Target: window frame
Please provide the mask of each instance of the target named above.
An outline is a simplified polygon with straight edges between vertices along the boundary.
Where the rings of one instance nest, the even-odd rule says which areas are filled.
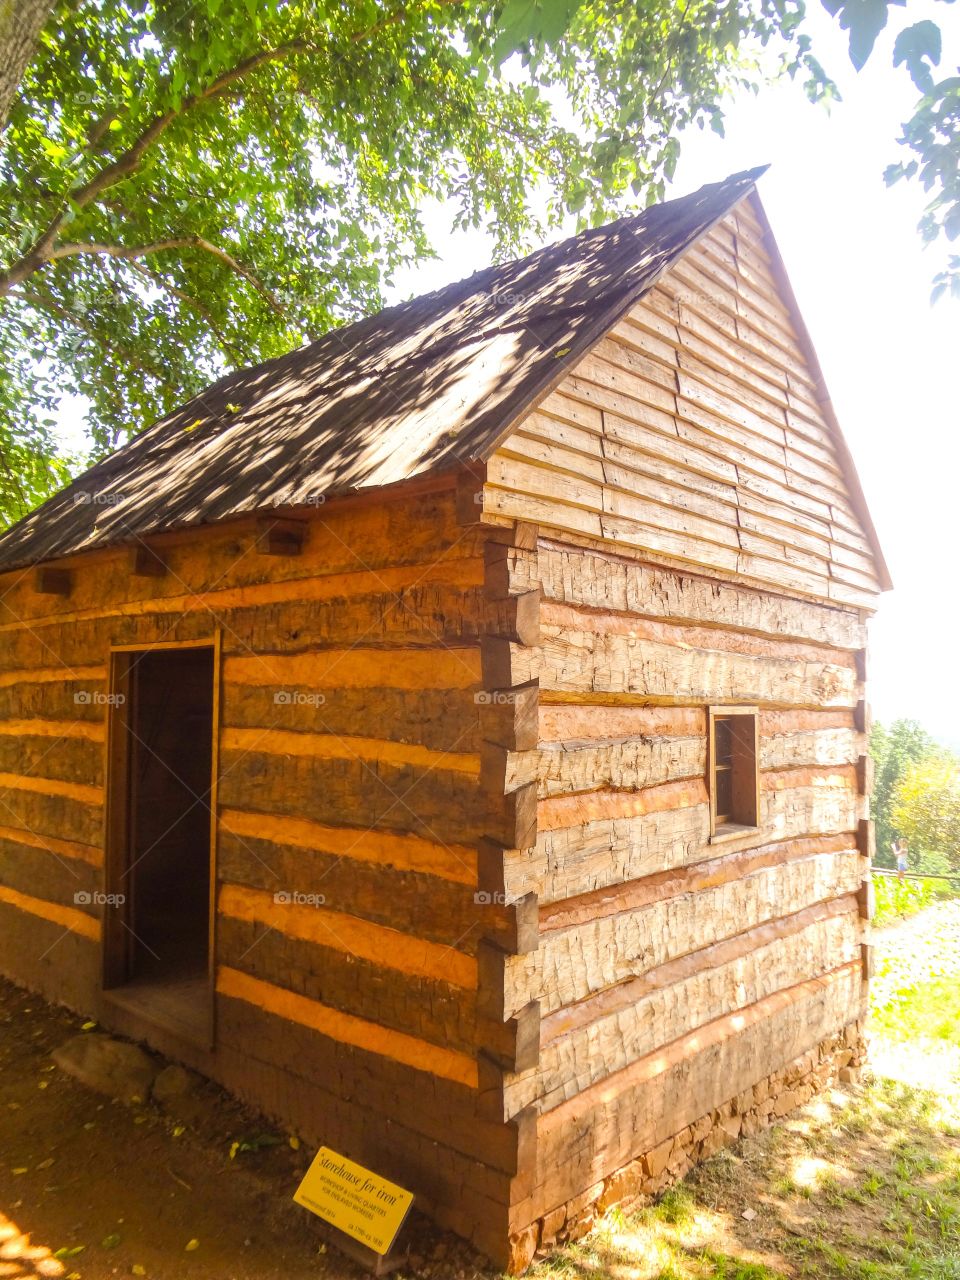
[[[759,711],[757,707],[736,705],[728,706],[717,705],[708,707],[707,780],[710,805],[710,841],[714,842],[741,837],[757,831],[760,825],[759,730]],[[730,765],[733,776],[732,789],[737,795],[733,815],[717,814],[717,721],[738,718],[752,721],[752,732],[748,730],[749,746],[746,751],[742,750],[743,734],[738,735],[736,741],[742,749],[735,753]]]

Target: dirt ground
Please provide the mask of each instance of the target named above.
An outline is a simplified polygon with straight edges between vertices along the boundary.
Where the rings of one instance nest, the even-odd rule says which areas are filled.
[[[95,1094],[52,1065],[50,1052],[83,1029],[82,1020],[0,981],[0,1280],[45,1276],[84,1280],[136,1275],[158,1280],[302,1280],[307,1277],[356,1277],[361,1273],[333,1249],[325,1250],[313,1219],[290,1199],[311,1154],[208,1083],[190,1097],[191,1115],[170,1116],[153,1104],[126,1106]],[[876,1078],[864,1088],[829,1091],[786,1122],[717,1156],[659,1202],[629,1216],[612,1211],[588,1237],[535,1264],[530,1280],[802,1280],[960,1280],[960,1077],[937,1043],[877,1040],[871,1052]],[[883,935],[877,991],[896,990],[929,967],[953,969],[960,917],[960,901]],[[398,1276],[454,1280],[492,1280],[493,1274],[470,1248],[415,1217],[411,1225],[412,1262]]]
[[[313,1153],[291,1149],[288,1137],[207,1083],[191,1101],[193,1113],[185,1124],[151,1104],[130,1107],[92,1092],[51,1064],[50,1052],[82,1029],[82,1020],[0,980],[0,1279],[9,1280],[40,1276],[98,1280],[121,1276],[145,1276],[152,1280],[292,1280],[358,1276],[361,1272],[334,1250],[326,1250],[310,1215],[290,1199]],[[415,1218],[410,1228],[414,1253],[409,1275],[471,1278],[481,1272],[482,1260],[456,1239]],[[229,1156],[235,1142],[252,1148]]]

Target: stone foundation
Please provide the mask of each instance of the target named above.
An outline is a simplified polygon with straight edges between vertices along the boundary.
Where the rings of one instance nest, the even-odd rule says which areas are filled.
[[[741,1138],[751,1136],[809,1101],[813,1096],[835,1082],[850,1083],[857,1081],[866,1058],[865,1025],[863,1018],[821,1042],[816,1047],[700,1119],[563,1206],[556,1208],[511,1240],[514,1266],[510,1270],[515,1274],[525,1269],[538,1251],[546,1251],[585,1235],[606,1210],[617,1204],[627,1213],[683,1178],[691,1168]]]

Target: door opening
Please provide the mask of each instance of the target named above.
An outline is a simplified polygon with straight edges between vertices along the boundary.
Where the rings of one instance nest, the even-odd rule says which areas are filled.
[[[107,877],[115,908],[108,907],[104,933],[104,984],[115,999],[151,1020],[194,1039],[209,1040],[212,1005],[211,968],[212,823],[211,816],[215,704],[215,648],[173,647],[115,653],[113,722],[111,728]]]

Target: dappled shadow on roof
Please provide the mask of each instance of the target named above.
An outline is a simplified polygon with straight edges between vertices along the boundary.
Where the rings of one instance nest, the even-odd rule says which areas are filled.
[[[754,170],[580,235],[334,331],[311,344],[257,366],[228,375],[93,468],[0,538],[0,568],[12,568],[93,546],[125,541],[161,530],[214,521],[271,507],[306,505],[336,493],[385,485],[489,456],[506,429],[556,383],[570,367],[702,235],[750,190],[761,170]]]

